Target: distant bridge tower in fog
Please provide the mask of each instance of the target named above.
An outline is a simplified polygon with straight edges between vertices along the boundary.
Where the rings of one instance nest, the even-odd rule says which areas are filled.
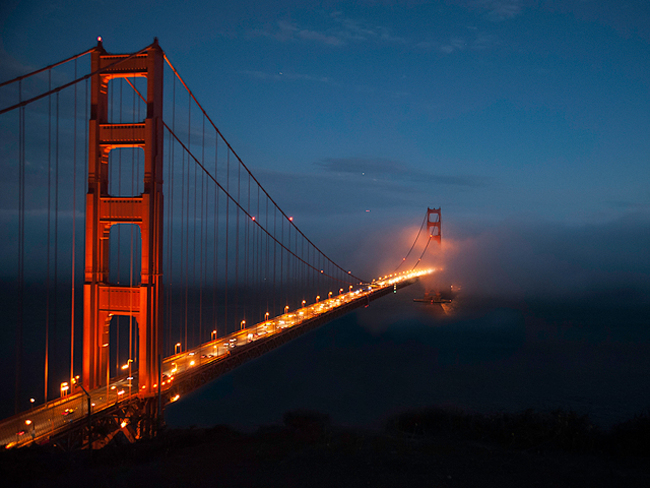
[[[436,240],[441,245],[441,207],[436,209],[427,208],[427,226],[429,235],[432,240]]]

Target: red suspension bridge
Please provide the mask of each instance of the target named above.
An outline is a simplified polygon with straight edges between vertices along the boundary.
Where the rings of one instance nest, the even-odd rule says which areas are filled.
[[[368,281],[335,263],[301,231],[251,173],[195,97],[156,41],[133,54],[107,54],[100,39],[94,48],[50,66],[0,84],[3,186],[2,209],[3,343],[15,343],[13,359],[3,361],[3,377],[14,377],[14,415],[0,422],[0,444],[10,447],[50,441],[72,448],[102,446],[121,430],[130,440],[153,434],[166,404],[248,360],[258,356],[339,315],[408,284],[431,271],[419,268],[430,243],[441,239],[441,209],[429,209],[411,248],[392,274]],[[410,258],[413,250],[422,248],[417,260]]]

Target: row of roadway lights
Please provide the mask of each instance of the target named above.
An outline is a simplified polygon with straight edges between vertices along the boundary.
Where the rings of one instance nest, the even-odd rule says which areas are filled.
[[[66,397],[70,392],[70,386],[68,382],[62,382],[60,387],[61,397]],[[121,367],[123,371],[129,369],[130,365],[135,360],[128,359],[126,364]],[[179,354],[181,350],[182,344],[179,342],[175,344],[175,354]],[[211,341],[215,341],[217,338],[217,331],[213,330],[211,333]],[[246,324],[246,320],[242,320],[240,324],[240,330],[244,329]],[[290,307],[287,304],[284,308],[284,314],[288,313]],[[269,312],[265,312],[265,322],[267,322],[269,318]],[[34,406],[35,402],[35,398],[30,398],[30,403]],[[304,309],[306,304],[306,300],[302,300],[301,304]],[[328,299],[331,299],[333,292],[329,291],[328,294]],[[316,295],[316,303],[319,303],[320,295]],[[339,294],[343,294],[343,288],[339,288]],[[354,285],[349,285],[349,291],[351,292]],[[31,420],[26,420],[27,425],[30,425]],[[78,377],[73,378],[73,383],[75,383]],[[386,279],[387,275],[383,278]]]
[[[66,397],[70,392],[70,384],[65,380],[61,385],[61,397]],[[178,341],[174,346],[174,354],[179,354],[181,351],[182,344]],[[134,359],[128,359],[126,363],[122,367],[123,370],[128,370]],[[209,339],[212,341],[216,340],[217,336],[217,331],[213,330]],[[240,330],[246,329],[246,320],[242,320],[240,324]],[[264,321],[268,323],[269,316],[269,312],[264,313]],[[80,377],[77,376],[71,380],[73,384],[77,382]],[[28,399],[33,407],[36,400],[33,398]],[[285,305],[284,310],[285,315],[289,310],[289,305]],[[332,293],[331,290],[327,295],[327,299],[332,298]],[[318,303],[320,299],[320,295],[316,295],[316,303]],[[303,309],[307,301],[303,299],[302,304]],[[339,294],[343,293],[343,288],[339,288]],[[349,291],[352,292],[353,285],[350,285]],[[384,275],[384,280],[388,277]]]
[[[68,382],[62,382],[60,386],[61,397],[65,397],[69,394],[70,390],[70,386]],[[31,419],[26,419],[24,422],[27,427],[31,426],[31,434],[32,438],[35,438],[35,425]],[[32,409],[35,407],[36,400],[34,397],[30,397],[29,401]],[[72,379],[75,384],[77,379],[78,381],[78,376]]]
[[[179,354],[181,352],[182,344],[179,342],[175,344],[175,354]],[[217,330],[213,330],[211,333],[211,341],[217,341]],[[246,320],[242,320],[240,323],[240,330],[245,330]],[[290,307],[287,304],[284,308],[284,314],[288,313]],[[266,311],[265,316],[265,322],[268,322],[270,313]],[[302,300],[301,304],[304,309],[306,304],[306,300]],[[328,299],[331,299],[333,292],[329,291],[328,294]],[[344,288],[339,288],[339,294],[343,294]],[[319,303],[320,295],[316,296],[316,303]],[[352,292],[353,285],[349,285],[349,292]],[[128,367],[128,362],[125,366]],[[122,369],[126,369],[124,366]]]
[[[180,342],[175,344],[175,354],[178,354],[180,351],[182,346]],[[213,330],[211,334],[211,341],[216,340],[217,331]],[[245,327],[246,321],[242,320],[240,324],[240,330],[243,330]],[[269,312],[265,312],[265,321],[268,321]],[[288,305],[284,307],[284,313],[286,314],[289,309]],[[251,221],[256,221],[256,216],[251,216]],[[293,222],[293,217],[292,216],[288,217],[289,222]],[[320,296],[316,296],[316,304],[320,300]],[[306,300],[302,300],[302,307],[304,307],[306,303]],[[328,298],[331,298],[332,292],[329,292]],[[339,291],[339,294],[343,292],[342,287]],[[352,290],[353,286],[350,284],[350,291]],[[324,273],[324,270],[320,270],[321,273]],[[348,274],[351,274],[351,271],[348,271]]]
[[[175,348],[174,355],[181,353],[182,344],[179,342],[175,344]],[[217,340],[217,330],[213,330],[211,333],[211,341]],[[240,323],[240,330],[246,329],[246,320],[242,320]],[[270,314],[268,311],[265,314],[264,321],[268,322]],[[291,306],[287,305],[284,308],[284,313],[287,314]],[[301,305],[304,308],[306,304],[306,300],[302,300]],[[321,297],[318,294],[316,297],[316,303],[318,303]],[[329,291],[328,294],[328,299],[332,297],[333,292]],[[343,294],[344,288],[339,288],[339,294]],[[349,291],[351,292],[354,285],[349,285]],[[125,370],[128,366],[128,364],[124,366],[121,368]],[[133,361],[129,359],[129,362]]]
[[[378,278],[372,280],[372,283],[378,282],[384,280],[395,277],[396,278],[401,275],[405,275],[410,274],[415,275],[422,274],[428,272],[425,270],[423,271],[416,271],[418,272],[410,271],[403,271],[399,273],[394,273],[378,277]]]
[[[70,386],[68,382],[62,382],[60,387],[61,397],[66,397],[70,392]],[[127,370],[134,361],[133,359],[128,359],[126,364],[121,367],[122,370]],[[181,353],[180,352],[182,344],[179,342],[175,344],[175,354]],[[215,341],[217,338],[217,331],[214,329],[211,333],[211,341]],[[34,434],[35,426],[31,420],[27,419],[25,422],[26,426],[32,425],[33,434]],[[242,320],[240,324],[240,331],[245,328],[246,321]],[[33,408],[36,402],[35,398],[30,398],[30,402]],[[270,313],[266,311],[265,316],[265,322],[268,321]],[[289,310],[289,305],[285,305],[284,310],[285,315]],[[306,300],[302,300],[301,304],[304,309],[306,304]],[[331,299],[333,292],[329,291],[328,294],[328,299]],[[320,295],[316,295],[316,303],[319,303]],[[78,380],[78,376],[72,379],[75,384]],[[339,288],[339,294],[343,294],[343,288]],[[349,285],[349,291],[351,292],[354,285]],[[178,400],[179,395],[177,395],[172,401]],[[392,274],[384,277],[385,280],[388,276],[392,277]]]
[[[68,382],[62,382],[60,386],[61,397],[66,397],[70,392],[70,386]],[[121,367],[122,370],[129,370],[131,363],[135,361],[132,359],[128,359],[126,364]],[[175,349],[174,354],[179,354],[183,345],[179,342],[175,344]],[[215,341],[217,338],[217,331],[214,329],[211,333],[211,341]],[[240,324],[240,330],[244,330],[246,324],[246,320],[242,320]],[[288,313],[290,307],[287,304],[284,308],[284,314]],[[265,322],[267,322],[269,318],[269,312],[265,312]],[[30,398],[30,402],[33,406],[35,403],[35,398]],[[319,294],[315,297],[318,304],[321,298]],[[304,309],[306,304],[306,300],[302,300],[301,304]],[[328,299],[331,299],[333,292],[329,291],[328,294]],[[74,384],[79,377],[74,377],[72,381]],[[343,288],[339,288],[339,294],[343,294]],[[349,285],[349,291],[352,292],[353,285]],[[385,280],[388,276],[384,276]]]

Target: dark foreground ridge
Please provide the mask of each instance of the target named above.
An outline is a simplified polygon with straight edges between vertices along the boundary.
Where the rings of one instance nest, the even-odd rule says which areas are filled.
[[[643,414],[603,432],[593,426],[588,417],[562,410],[540,414],[531,410],[515,414],[480,415],[446,409],[431,408],[397,415],[389,420],[384,432],[371,432],[331,426],[327,415],[308,411],[288,412],[284,417],[284,426],[265,427],[252,434],[243,434],[224,426],[205,429],[164,430],[156,439],[129,444],[117,437],[110,446],[91,454],[86,451],[63,453],[51,447],[33,447],[3,452],[0,456],[0,470],[4,486],[126,487],[137,486],[173,487],[178,486],[350,487],[354,486],[395,487],[399,486],[468,487],[538,486],[569,487],[650,487],[650,415]]]

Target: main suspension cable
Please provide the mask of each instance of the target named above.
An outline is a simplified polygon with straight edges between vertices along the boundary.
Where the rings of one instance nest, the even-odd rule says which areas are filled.
[[[426,252],[428,248],[429,245],[433,239],[433,236],[429,236],[429,238],[419,258],[411,269],[412,270],[414,270],[420,263],[422,258]]]
[[[97,47],[93,47],[83,52],[58,62],[37,70],[24,75],[19,76],[13,79],[0,83],[0,87],[16,82],[20,81],[45,71],[50,70],[54,68],[81,57],[94,51]]]
[[[366,281],[347,271],[332,260],[305,235],[302,232],[283,210],[279,206],[261,184],[255,177],[220,131],[184,81],[167,56],[163,52],[163,57],[176,76],[188,92],[189,95],[195,102],[214,129],[228,147],[233,154],[255,182],[262,190],[269,200],[273,203],[283,216],[296,230],[306,240],[324,257],[337,268],[353,278],[361,282]],[[201,165],[202,169],[207,172],[207,170]]]
[[[153,43],[139,51],[131,54],[110,64],[56,88],[48,90],[48,92],[43,93],[8,107],[0,110],[0,115],[20,107],[23,107],[36,101],[46,97],[52,94],[57,93],[77,83],[109,70],[115,66],[144,52],[154,45]]]
[[[426,223],[428,215],[426,213],[422,223],[422,224],[410,249],[407,254],[398,265],[395,269],[394,272],[396,272],[402,265],[407,259],[413,250],[418,240],[422,230],[424,227]]]
[[[316,267],[306,262],[289,249],[273,235],[270,234],[230,193],[227,189],[223,187],[204,165],[190,150],[186,144],[182,142],[165,121],[162,121],[163,126],[168,130],[170,134],[181,146],[188,155],[188,165],[190,156],[195,162],[205,173],[224,193],[228,198],[227,202],[232,201],[237,207],[241,211],[286,251],[300,261],[323,275],[340,282],[349,283],[349,281],[339,279],[322,272],[323,270]],[[349,276],[358,280],[363,281],[362,279],[346,271],[328,257],[293,224],[293,220],[286,215],[270,196],[237,155],[229,144],[223,137],[201,106],[199,105],[205,116],[227,145],[229,150],[228,156],[232,153],[261,189],[276,208],[307,242],[326,259],[340,270],[345,272]],[[142,100],[146,100],[143,96],[130,81],[125,79]],[[179,79],[183,84],[192,98],[198,103],[179,75]],[[227,185],[230,178],[227,176]],[[228,253],[228,245],[225,252]],[[226,226],[227,233],[229,226]],[[228,216],[228,208],[226,213]]]
[[[237,207],[241,211],[264,232],[283,249],[301,262],[305,264],[312,269],[319,272],[324,277],[328,277],[336,281],[345,283],[349,283],[349,281],[339,279],[324,272],[320,269],[305,261],[288,248],[258,222],[238,201],[218,182],[214,176],[209,173],[205,167],[180,139],[176,134],[172,133],[168,125],[163,120],[163,126],[169,131],[171,136],[178,142],[185,151],[194,161],[207,175],[224,193],[228,197],[228,201],[232,201]],[[336,263],[333,262],[316,247],[312,244],[313,248],[319,251],[319,253],[337,267]],[[348,273],[349,276],[358,279],[357,277]],[[278,206],[276,208],[285,215]],[[339,267],[340,270],[344,269]]]

